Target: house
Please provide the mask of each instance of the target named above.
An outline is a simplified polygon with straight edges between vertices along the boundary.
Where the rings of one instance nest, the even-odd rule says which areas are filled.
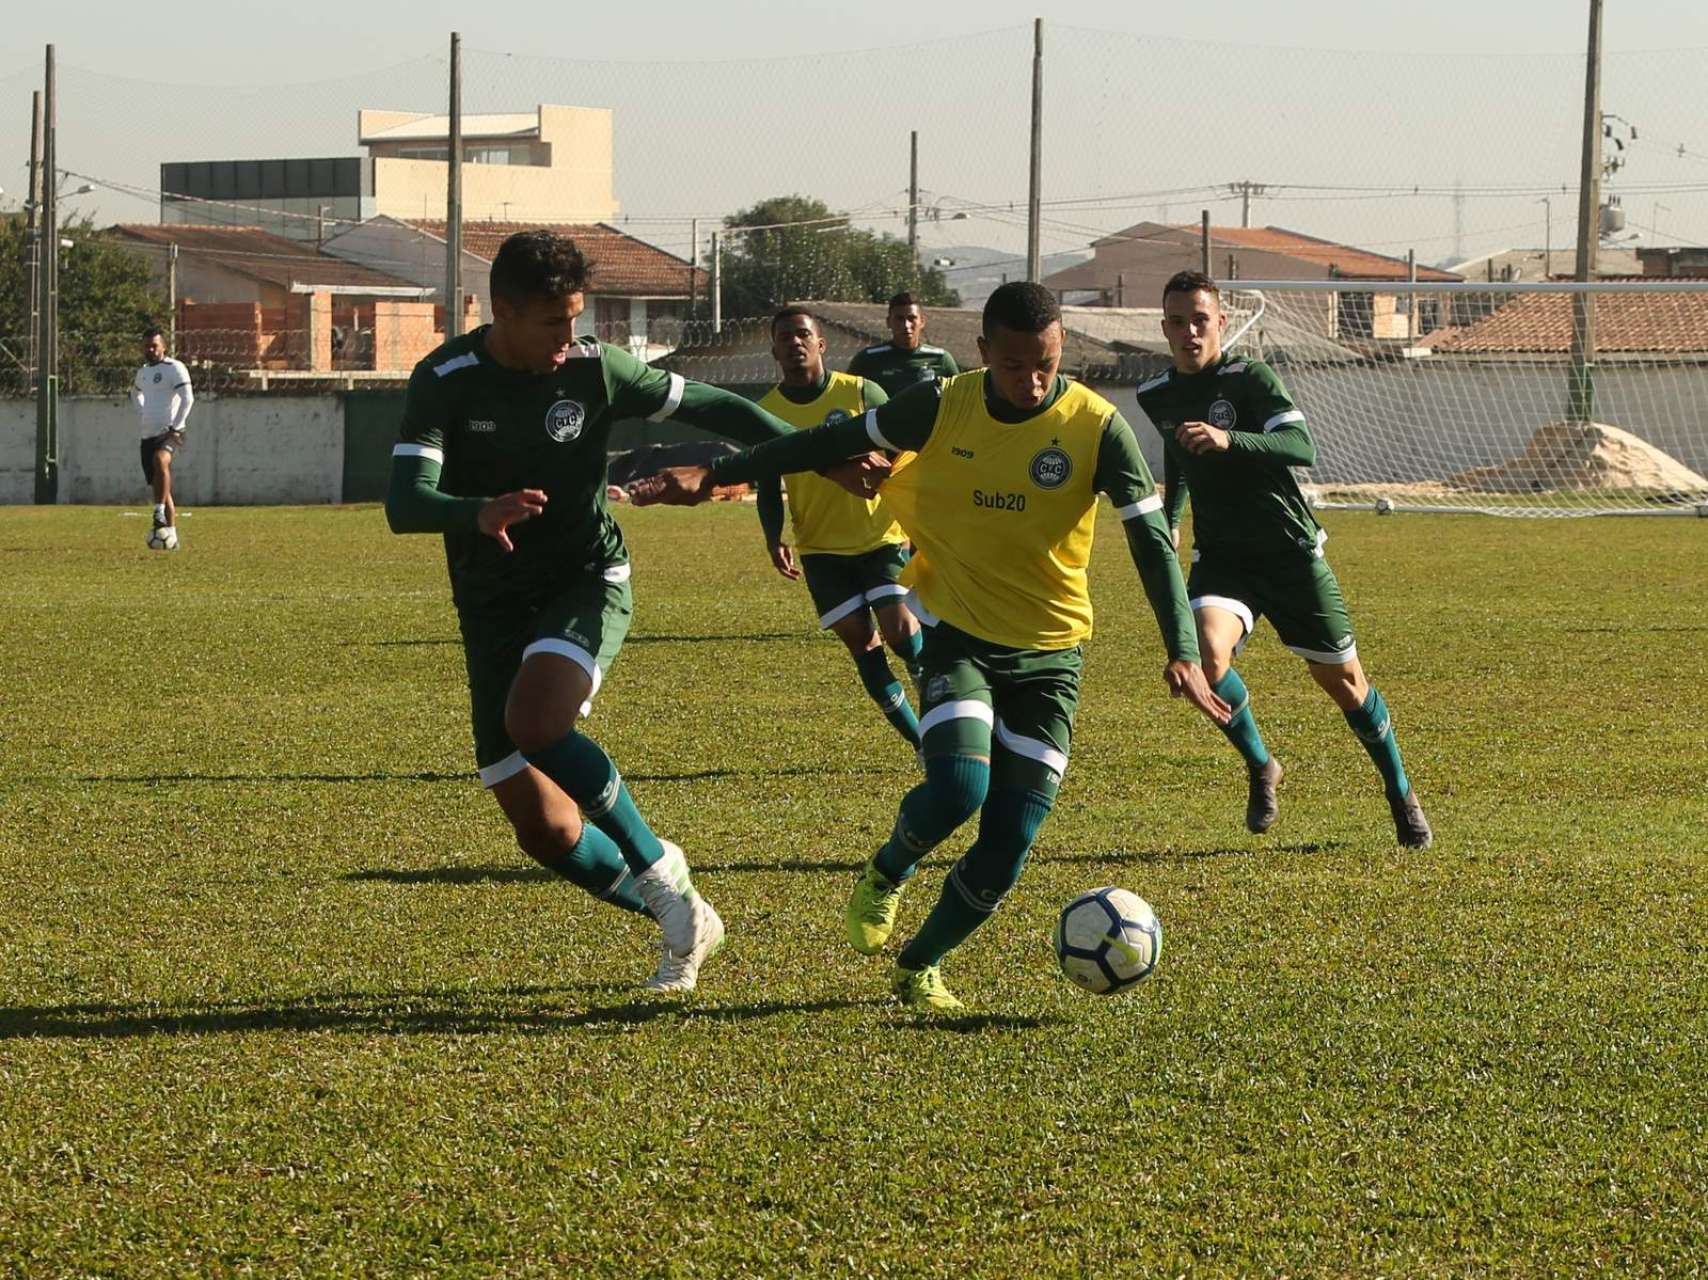
[[[1708,247],[1696,246],[1653,246],[1636,250],[1636,256],[1641,263],[1640,274],[1645,277],[1708,277]]]
[[[1708,291],[1699,292],[1603,293],[1595,298],[1596,359],[1601,362],[1618,355],[1636,360],[1683,355],[1708,358]],[[1572,349],[1574,297],[1566,293],[1518,293],[1471,323],[1439,330],[1420,339],[1417,345],[1438,355],[1564,358]]]
[[[1042,282],[1065,301],[1097,306],[1160,305],[1163,286],[1175,272],[1201,267],[1203,253],[1200,227],[1143,222],[1093,242],[1093,259],[1046,276]],[[1221,283],[1237,279],[1286,280],[1350,280],[1389,284],[1406,282],[1412,269],[1406,261],[1276,227],[1211,227],[1211,269]],[[1405,339],[1434,325],[1428,299],[1407,306],[1402,294],[1392,289],[1373,289],[1368,292],[1321,294],[1309,325],[1324,336],[1337,339]],[[1419,266],[1414,277],[1422,281],[1456,281],[1458,274]],[[1422,313],[1416,321],[1410,319],[1413,309]]]
[[[693,301],[707,298],[708,273],[685,260],[605,224],[490,222],[465,222],[462,229],[464,291],[477,300],[480,314],[490,315],[490,265],[504,239],[519,231],[544,228],[573,238],[593,263],[593,279],[579,331],[631,348],[641,359],[651,359],[676,343]],[[442,219],[407,220],[381,215],[330,238],[325,245],[326,253],[399,275],[416,284],[442,292],[446,273],[446,227]]]
[[[1449,263],[1448,268],[1469,282],[1538,282],[1553,279],[1572,279],[1576,270],[1576,247],[1568,246],[1554,249],[1507,249]],[[1603,245],[1597,251],[1596,278],[1624,277],[1643,273],[1638,252],[1628,248]]]
[[[175,224],[119,224],[106,233],[113,242],[149,262],[156,286],[165,289],[171,276],[175,303],[170,326],[176,351],[185,360],[256,372],[318,374],[407,370],[442,340],[443,320],[433,301],[436,293],[395,275],[317,251],[315,247],[252,227]]]
[[[445,115],[365,109],[358,112],[358,143],[367,149],[364,156],[170,162],[160,165],[161,223],[257,225],[287,238],[320,243],[341,228],[383,215],[401,218],[443,218],[446,209],[450,121]],[[463,115],[462,199],[466,217],[479,219],[596,222],[616,218],[620,207],[613,191],[613,113],[608,109],[539,104],[532,112]]]

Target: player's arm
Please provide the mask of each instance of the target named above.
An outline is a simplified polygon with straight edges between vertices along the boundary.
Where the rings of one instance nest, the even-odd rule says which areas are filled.
[[[139,411],[143,409],[145,404],[145,395],[143,377],[146,366],[140,368],[133,383],[132,396],[133,404]]]
[[[194,402],[193,390],[187,368],[179,362],[173,361],[174,372],[180,379],[174,389],[174,410],[167,429],[174,432],[182,432]]]
[[[1117,411],[1106,423],[1100,443],[1093,485],[1109,498],[1122,522],[1129,549],[1161,632],[1169,661],[1163,675],[1171,690],[1220,722],[1228,720],[1229,706],[1211,691],[1200,667],[1195,625],[1167,523],[1163,516],[1163,502],[1129,425]]]
[[[385,508],[388,524],[393,533],[438,533],[479,528],[480,513],[490,500],[481,496],[465,497],[443,493],[439,487],[450,407],[433,369],[424,363],[417,367],[408,384],[400,442],[394,446]]]
[[[1164,439],[1164,480],[1163,509],[1165,521],[1169,529],[1172,543],[1178,550],[1178,532],[1184,515],[1188,494],[1188,485],[1179,461],[1177,448],[1172,440]]]
[[[791,432],[790,426],[745,398],[720,387],[685,379],[680,375],[646,365],[627,352],[603,344],[600,358],[613,411],[655,422],[673,420],[726,437],[740,444],[753,445]]]
[[[1317,455],[1314,442],[1303,412],[1297,408],[1279,378],[1266,363],[1253,362],[1245,373],[1250,403],[1262,428],[1260,433],[1246,432],[1232,433],[1228,451],[1231,457],[1244,457],[1295,466],[1313,466]]]
[[[954,377],[962,372],[952,354],[945,348],[941,357],[940,377]]]

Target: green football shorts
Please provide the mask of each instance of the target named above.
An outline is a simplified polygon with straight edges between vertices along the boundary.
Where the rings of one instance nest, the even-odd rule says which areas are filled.
[[[869,551],[853,555],[815,553],[802,555],[800,560],[802,572],[822,628],[827,628],[860,609],[902,603],[908,591],[898,582],[910,555],[906,544],[885,543]]]
[[[1242,648],[1259,618],[1267,617],[1284,645],[1295,655],[1311,663],[1342,665],[1357,657],[1353,631],[1338,582],[1320,551],[1316,554],[1255,558],[1230,556],[1224,552],[1195,552],[1186,588],[1193,611],[1208,607],[1220,608],[1240,617],[1246,632],[1235,652]]]
[[[585,717],[629,630],[633,612],[629,564],[612,564],[551,596],[533,608],[459,613],[469,688],[476,760],[483,786],[492,787],[528,767],[505,731],[505,708],[512,683],[524,659],[538,652],[556,653],[580,665],[592,680],[592,691],[580,711]]]

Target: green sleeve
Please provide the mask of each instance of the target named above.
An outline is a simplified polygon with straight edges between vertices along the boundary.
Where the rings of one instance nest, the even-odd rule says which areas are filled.
[[[1193,618],[1169,529],[1162,515],[1162,501],[1131,429],[1118,412],[1111,415],[1100,442],[1094,482],[1098,490],[1109,497],[1123,523],[1129,549],[1162,635],[1169,661],[1198,662],[1199,655]]]
[[[846,370],[850,375],[859,376],[869,380],[872,376],[868,369],[868,362],[866,358],[866,349],[862,348],[856,352],[850,360]]]
[[[780,475],[827,468],[877,449],[895,451],[920,449],[925,444],[935,423],[940,396],[938,382],[918,384],[882,405],[860,416],[796,432],[715,461],[710,470],[716,484],[752,483],[768,475]]]
[[[863,378],[862,385],[863,408],[868,411],[888,403],[889,397],[884,388],[876,381],[870,378]]]
[[[489,499],[482,497],[459,497],[441,492],[438,485],[444,459],[445,442],[452,409],[437,376],[425,362],[415,369],[408,384],[399,444],[395,445],[385,504],[388,525],[394,533],[424,533],[475,529],[479,512]]]
[[[775,476],[767,476],[758,481],[756,494],[759,519],[767,547],[775,545],[782,540],[785,520],[785,508],[780,478]]]
[[[945,349],[941,361],[941,374],[945,377],[957,376],[961,371],[953,355]]]
[[[750,446],[791,432],[789,426],[745,398],[721,388],[684,379],[680,375],[646,365],[627,352],[606,344],[600,350],[609,401],[615,413],[655,421],[676,420]]]
[[[1253,361],[1244,373],[1244,392],[1251,419],[1261,427],[1261,431],[1230,432],[1229,455],[1297,466],[1312,466],[1315,460],[1315,445],[1303,413],[1294,404],[1279,378],[1267,364]]]
[[[1176,447],[1171,440],[1164,442],[1164,511],[1166,522],[1171,529],[1179,527],[1183,518],[1188,495],[1188,483],[1180,466]]]

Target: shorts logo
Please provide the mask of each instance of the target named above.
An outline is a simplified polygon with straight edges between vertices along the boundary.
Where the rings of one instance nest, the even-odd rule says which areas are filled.
[[[1052,444],[1035,455],[1029,465],[1029,473],[1034,484],[1041,489],[1054,490],[1065,484],[1072,472],[1072,460],[1066,452]]]
[[[924,692],[924,701],[930,703],[940,702],[948,698],[951,693],[951,683],[949,677],[945,675],[938,675],[931,678],[926,684]]]
[[[1230,401],[1223,399],[1218,399],[1209,406],[1208,418],[1211,425],[1223,430],[1231,429],[1237,421],[1236,410]]]
[[[581,435],[586,415],[585,408],[578,402],[566,399],[555,402],[545,414],[545,428],[551,438],[561,443],[573,442]]]

